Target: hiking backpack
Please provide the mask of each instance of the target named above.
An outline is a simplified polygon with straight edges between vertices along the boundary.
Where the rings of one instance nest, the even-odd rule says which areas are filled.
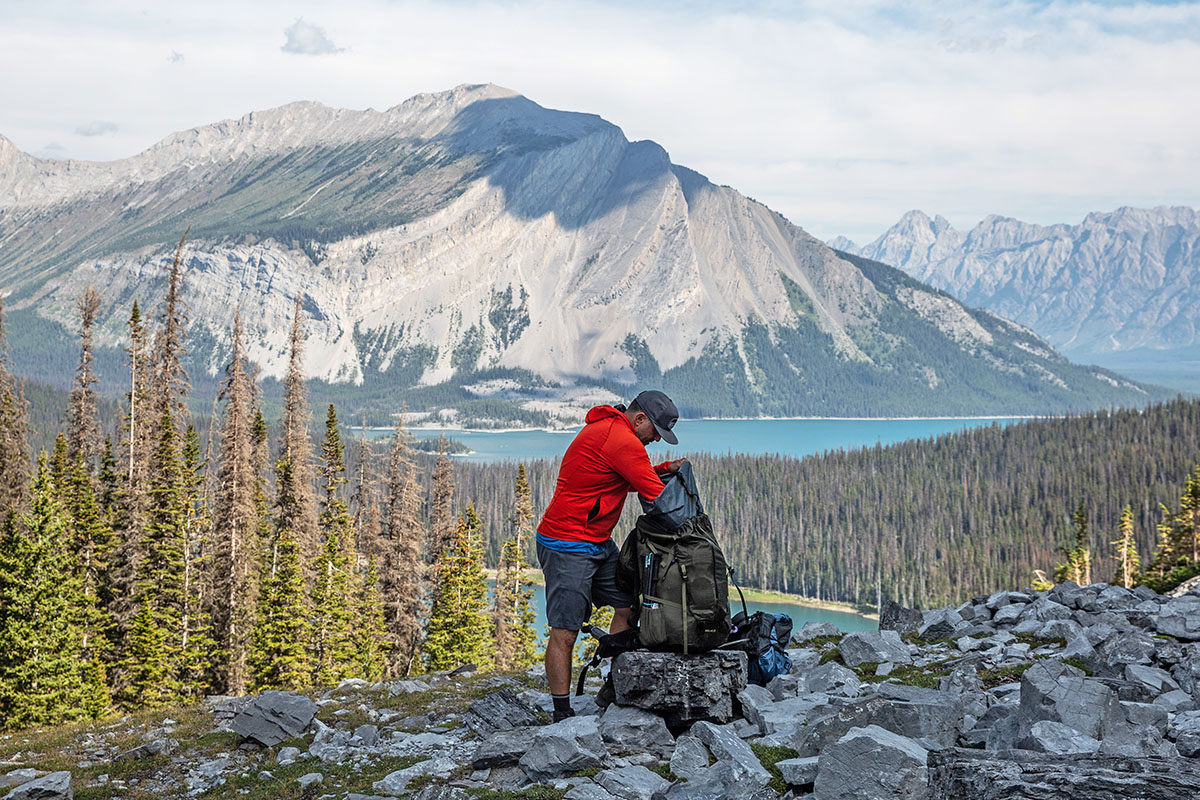
[[[789,615],[760,611],[747,615],[743,600],[743,610],[735,615],[732,620],[733,628],[730,638],[724,649],[736,649],[746,651],[748,658],[748,682],[764,687],[775,676],[789,672],[792,666],[791,658],[785,651],[790,641],[793,624]]]
[[[729,569],[710,522],[697,496],[695,480],[690,463],[684,462],[676,473],[667,476],[663,492],[651,503],[642,502],[644,512],[622,546],[617,567],[617,585],[635,596],[632,616],[638,626],[638,641],[646,649],[687,653],[701,652],[722,646],[727,642],[731,628],[728,594]]]

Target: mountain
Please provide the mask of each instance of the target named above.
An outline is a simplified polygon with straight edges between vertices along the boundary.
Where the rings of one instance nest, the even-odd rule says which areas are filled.
[[[921,211],[909,211],[899,222],[870,244],[857,248],[845,241],[840,249],[897,266],[910,275],[943,290],[970,305],[982,306],[1028,327],[1072,357],[1091,358],[1130,351],[1197,351],[1200,347],[1200,211],[1184,207],[1162,207],[1151,209],[1122,208],[1109,213],[1091,213],[1078,225],[1041,226],[991,215],[967,232],[958,231],[940,216],[931,219]]]
[[[985,311],[973,310],[887,266],[836,252],[766,207],[671,161],[653,141],[628,142],[619,128],[594,115],[550,110],[499,86],[482,85],[417,96],[387,111],[354,111],[301,102],[175,134],[132,158],[105,164],[37,159],[0,138],[0,284],[6,288],[14,355],[20,368],[51,380],[69,379],[70,371],[46,366],[71,361],[76,299],[87,284],[98,285],[104,300],[98,339],[116,365],[131,304],[157,307],[175,242],[190,226],[185,255],[193,371],[214,376],[227,356],[233,315],[239,306],[246,312],[250,355],[268,378],[282,375],[292,308],[298,297],[308,322],[307,369],[333,395],[369,411],[456,409],[471,420],[545,422],[638,385],[660,385],[676,395],[685,414],[890,415],[894,414],[1047,413],[1150,399],[1147,390],[1109,372],[1071,365],[1031,332]]]

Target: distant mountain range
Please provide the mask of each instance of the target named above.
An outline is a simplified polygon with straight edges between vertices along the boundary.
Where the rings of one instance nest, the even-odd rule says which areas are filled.
[[[912,210],[876,240],[860,248],[842,237],[829,243],[835,248],[893,265],[971,305],[984,307],[1028,327],[1074,359],[1087,359],[1136,350],[1186,350],[1200,347],[1200,211],[1184,207],[1162,207],[1151,209],[1121,208],[1111,213],[1091,213],[1078,225],[1041,226],[991,215],[967,232],[959,231],[943,218]]]
[[[233,314],[240,305],[248,322],[250,355],[268,377],[282,375],[292,306],[299,297],[308,322],[308,372],[350,405],[377,412],[449,408],[478,425],[570,419],[595,399],[626,395],[636,386],[663,385],[689,415],[890,415],[1050,413],[1105,405],[1139,403],[1158,395],[1111,372],[1072,365],[1029,329],[975,309],[872,259],[839,254],[765,206],[677,164],[653,141],[628,142],[618,128],[596,116],[550,110],[499,86],[482,85],[417,96],[387,111],[351,111],[302,102],[175,134],[137,156],[109,163],[45,160],[25,154],[0,136],[0,285],[5,286],[15,360],[27,373],[59,383],[70,380],[75,300],[89,283],[103,295],[100,343],[118,351],[133,300],[152,310],[162,299],[166,264],[182,231],[192,228],[185,259],[193,369],[214,376],[227,357]]]

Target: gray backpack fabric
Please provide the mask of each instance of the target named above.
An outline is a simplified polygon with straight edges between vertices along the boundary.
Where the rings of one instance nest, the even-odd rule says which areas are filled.
[[[632,614],[638,626],[638,641],[646,649],[687,653],[709,650],[726,644],[731,628],[728,595],[728,566],[695,490],[695,480],[689,464],[685,463],[678,473],[668,479],[666,489],[639,519],[622,546],[617,569],[617,585],[636,596]]]

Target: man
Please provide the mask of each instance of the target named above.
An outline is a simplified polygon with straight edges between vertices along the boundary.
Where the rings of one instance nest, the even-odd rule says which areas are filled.
[[[619,550],[611,538],[628,492],[636,491],[645,501],[654,501],[665,487],[659,475],[677,471],[684,458],[652,466],[644,445],[663,439],[672,445],[679,443],[672,430],[679,416],[675,404],[659,390],[641,392],[628,407],[601,405],[589,410],[584,425],[564,454],[554,495],[537,529],[537,554],[545,576],[547,616],[550,630],[545,656],[545,667],[554,705],[554,722],[574,715],[569,702],[572,652],[579,631],[591,616],[592,606],[613,606],[614,613],[610,634],[628,629],[633,597],[619,591],[614,580]]]

